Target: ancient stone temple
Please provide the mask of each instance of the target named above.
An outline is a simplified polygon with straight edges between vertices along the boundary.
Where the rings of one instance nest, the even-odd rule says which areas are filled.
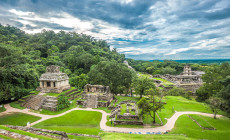
[[[46,73],[42,74],[39,80],[40,82],[40,87],[39,87],[36,89],[42,92],[48,93],[50,92],[55,93],[59,93],[63,91],[64,90],[70,89],[69,80],[69,78],[67,74],[60,72],[60,68],[59,66],[51,65],[46,68]]]
[[[186,77],[188,75],[192,75],[191,67],[188,65],[186,65],[185,64],[184,69],[181,75],[185,75]]]
[[[113,95],[111,93],[109,86],[98,85],[94,85],[86,84],[84,88],[84,93],[82,95],[82,99],[77,101],[78,106],[79,105],[83,105],[83,107],[95,108],[102,107],[108,107],[110,103],[113,99]]]

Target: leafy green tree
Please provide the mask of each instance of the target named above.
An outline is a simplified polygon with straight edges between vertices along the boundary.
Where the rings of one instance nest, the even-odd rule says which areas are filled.
[[[83,89],[86,84],[88,84],[88,79],[89,79],[87,74],[80,74],[82,75],[71,77],[70,80],[70,84],[71,86],[75,86],[79,89]]]
[[[226,78],[219,82],[224,86],[218,94],[218,96],[222,98],[224,102],[221,106],[221,109],[225,111],[229,114],[230,114],[230,76],[227,76]]]
[[[156,123],[156,112],[161,109],[163,108],[164,104],[162,101],[163,96],[164,95],[157,90],[159,89],[154,88],[154,89],[152,88],[146,91],[146,96],[147,94],[150,100],[148,102],[145,98],[141,99],[138,103],[138,107],[142,110],[141,111],[140,115],[143,117],[145,115],[149,114],[152,119],[153,119],[153,123]]]
[[[112,92],[116,94],[119,92],[119,86],[123,86],[128,89],[130,87],[132,80],[132,75],[131,71],[126,65],[121,63],[117,63],[116,61],[101,61],[96,65],[92,66],[89,73],[88,72],[90,83],[93,84],[99,84],[103,85],[110,86]]]
[[[140,97],[141,99],[144,94],[145,96],[146,91],[152,88],[154,89],[155,87],[155,85],[152,79],[147,78],[149,77],[139,76],[136,81],[135,84],[136,84],[135,89],[135,93],[140,95]]]
[[[213,97],[215,96],[211,97],[208,99],[208,101],[209,105],[214,115],[214,119],[216,119],[216,115],[220,109],[222,102],[223,102],[221,98],[217,97]]]

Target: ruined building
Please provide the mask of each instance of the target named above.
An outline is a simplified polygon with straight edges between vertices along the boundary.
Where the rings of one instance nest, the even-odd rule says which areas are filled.
[[[51,92],[54,93],[59,93],[70,88],[69,82],[69,78],[67,74],[60,72],[60,68],[59,66],[51,65],[46,68],[46,73],[42,74],[39,80],[40,82],[40,87],[39,87],[36,89],[42,92],[47,93]]]
[[[111,93],[109,86],[98,85],[94,85],[86,84],[84,88],[84,93],[82,95],[82,99],[77,101],[78,106],[79,105],[83,105],[83,107],[93,108],[104,107],[108,107],[110,103],[113,99],[113,95]]]
[[[175,86],[183,88],[187,90],[188,91],[192,91],[194,94],[195,92],[203,83],[202,78],[201,78],[204,73],[203,71],[192,71],[190,66],[189,65],[185,65],[184,68],[183,72],[179,75],[172,75],[168,74],[162,75],[156,75],[153,77],[157,77],[165,79],[175,84]],[[158,82],[159,82],[160,81],[155,81]],[[156,83],[158,84],[160,83]]]

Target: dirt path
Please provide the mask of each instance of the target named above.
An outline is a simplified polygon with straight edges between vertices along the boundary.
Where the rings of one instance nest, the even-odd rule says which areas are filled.
[[[197,112],[185,111],[187,112],[176,112],[170,119],[166,119],[168,120],[166,124],[163,126],[158,127],[154,128],[127,128],[111,127],[106,125],[107,117],[107,115],[111,115],[102,110],[93,109],[89,108],[84,109],[82,108],[74,108],[63,113],[56,115],[46,115],[29,112],[29,109],[25,109],[21,110],[20,109],[12,108],[8,103],[6,106],[5,104],[6,111],[1,113],[0,114],[1,115],[2,115],[15,112],[19,112],[36,116],[41,117],[41,119],[37,121],[32,123],[31,125],[34,125],[45,120],[52,118],[58,117],[66,114],[72,111],[77,110],[94,111],[101,112],[102,114],[102,119],[100,123],[100,128],[104,131],[116,132],[127,133],[146,134],[151,134],[163,132],[171,130],[174,126],[176,121],[179,117],[180,116],[186,114],[196,114],[206,116],[213,117],[213,114]],[[221,117],[221,115],[217,115],[217,117]]]

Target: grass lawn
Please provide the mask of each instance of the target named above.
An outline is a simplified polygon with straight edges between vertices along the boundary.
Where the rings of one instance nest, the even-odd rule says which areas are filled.
[[[13,125],[26,126],[27,124],[27,122],[30,122],[31,123],[36,121],[42,118],[35,116],[27,114],[21,113],[11,113],[13,114],[1,115],[0,118],[0,125]]]
[[[34,126],[33,127],[48,129],[53,130],[64,131],[68,133],[77,133],[86,134],[99,135],[97,134],[101,131],[100,128],[100,123],[102,116],[103,115],[99,112],[91,111],[85,111],[77,110],[56,118],[49,119],[37,124]]]
[[[8,131],[17,133],[23,135],[29,136],[35,138],[37,138],[45,140],[52,140],[54,139],[50,138],[44,136],[38,135],[24,131],[20,130],[13,129],[0,125],[0,129],[3,129]]]
[[[108,113],[111,113],[112,110],[109,110],[108,107],[100,107],[98,108],[92,108],[95,109],[102,110]]]
[[[10,105],[11,107],[19,109],[25,109],[25,107],[21,107],[20,104],[19,104],[16,102],[11,102]]]
[[[153,79],[162,81],[164,86],[170,86],[175,84],[171,82],[161,78],[153,78]]]
[[[123,115],[125,113],[127,113],[127,109],[127,104],[121,104],[121,110],[120,114]],[[132,107],[130,105],[128,108],[129,108],[129,112],[131,115],[135,115],[135,111],[132,111]],[[130,103],[128,104],[134,105],[134,103]]]
[[[164,105],[164,110],[163,108],[160,112],[159,110],[158,113],[164,124],[168,121],[163,118],[169,118],[174,114],[173,107],[175,111],[192,111],[208,113],[212,113],[212,112],[208,106],[207,104],[198,102],[197,101],[189,100],[183,97],[179,96],[166,96],[165,95],[164,100],[167,104]],[[225,113],[223,112],[218,113],[224,115]]]
[[[0,138],[2,138],[4,140],[4,139],[9,140],[15,140],[9,137],[7,137],[5,136],[0,134]]]
[[[192,115],[188,115],[191,117],[199,123],[202,127],[207,128],[214,128],[203,116],[199,115],[198,115],[190,114]]]
[[[200,139],[219,140],[225,140],[229,139],[230,135],[230,119],[225,117],[217,119],[214,119],[210,117],[200,116],[207,121],[213,126],[217,129],[215,130],[205,130],[201,128],[186,115],[181,115],[176,122],[175,126],[169,134],[185,134],[190,138]]]
[[[72,87],[68,90],[64,91],[60,93],[46,93],[45,96],[56,96],[56,97],[64,94],[74,89],[77,89],[74,87]]]
[[[134,134],[118,133],[114,133],[102,132],[101,134],[100,132],[101,139],[104,140],[131,140],[133,139],[138,140],[149,139],[153,140],[151,139],[158,140],[167,140],[171,139],[176,140],[192,140],[192,139],[187,137],[183,135],[172,135],[168,134],[162,135],[146,135]]]
[[[118,105],[121,101],[132,100],[133,100],[137,102],[141,99],[139,97],[135,97],[121,96],[115,96],[116,100],[117,98],[117,103],[116,101],[115,106]]]
[[[5,107],[4,106],[3,104],[1,108],[0,106],[0,113],[6,111]]]
[[[94,138],[81,136],[68,135],[69,140],[70,139],[81,140],[98,140],[98,138]]]

